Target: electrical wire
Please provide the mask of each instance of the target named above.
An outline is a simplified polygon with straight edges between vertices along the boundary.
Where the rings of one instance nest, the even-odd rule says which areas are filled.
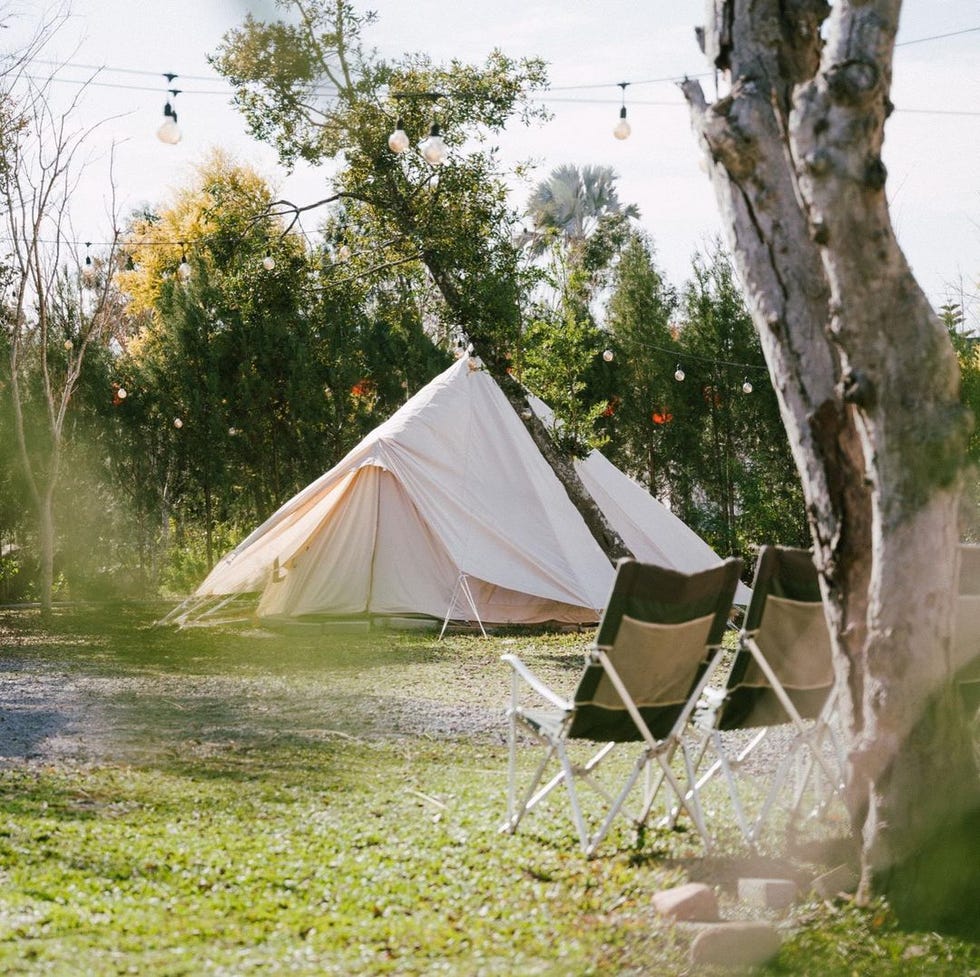
[[[933,35],[906,41],[896,42],[895,47],[907,46],[926,42],[980,31],[980,27],[970,27],[940,34]]]
[[[592,83],[577,85],[552,86],[542,90],[542,96],[548,93],[582,91],[600,89],[617,89],[667,83],[678,83],[686,78],[697,79],[714,77],[713,71],[691,74],[683,73],[629,81]],[[166,78],[166,73],[149,70],[37,59],[33,59],[31,63],[59,68]],[[980,25],[897,42],[894,47],[909,46],[963,35],[980,31]],[[149,86],[127,85],[116,82],[83,81],[53,77],[51,80],[82,85],[91,84],[101,87],[160,92],[160,86]],[[181,94],[205,94],[234,96],[234,89],[213,90],[209,89],[182,89]],[[192,81],[215,82],[222,80],[220,75],[178,75],[173,76]],[[940,114],[955,114],[948,110],[904,110]],[[314,89],[314,94],[335,94],[336,90]],[[662,105],[674,103],[631,101],[631,104],[643,104]],[[956,112],[961,115],[978,115],[978,112]],[[589,100],[561,99],[569,102]]]

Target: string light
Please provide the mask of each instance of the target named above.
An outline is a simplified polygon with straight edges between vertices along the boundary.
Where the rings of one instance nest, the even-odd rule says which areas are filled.
[[[178,430],[182,428],[184,423],[182,419],[179,416],[174,418],[173,424],[174,428],[178,429]]]
[[[631,127],[626,117],[627,113],[625,102],[625,92],[628,82],[620,82],[619,85],[622,91],[622,103],[619,116],[619,120],[613,130],[614,137],[619,140],[625,140],[631,135]]]
[[[441,136],[439,124],[433,121],[428,136],[420,142],[419,147],[424,159],[432,165],[441,165],[444,161],[448,151],[447,147]]]
[[[609,362],[613,361],[614,357],[614,352],[610,349],[606,349],[602,354],[604,362]]]
[[[699,79],[713,77],[711,72],[690,72],[681,74],[614,83],[595,83],[549,87],[541,90],[541,96],[531,96],[534,101],[585,103],[594,99],[555,98],[553,93],[595,90],[616,86],[622,88],[624,97],[626,85],[677,84],[686,78]],[[35,59],[31,63],[81,71],[150,76],[158,73],[150,70],[132,69],[109,66]],[[154,91],[152,87],[100,80],[89,77],[83,79],[61,78],[55,73],[47,80],[87,87],[91,86],[146,91]],[[181,137],[176,114],[169,99],[164,110],[164,121],[157,133],[160,140],[172,145],[179,142]],[[894,43],[896,48],[949,38],[980,31],[980,27],[974,26],[953,31],[928,35]],[[932,115],[957,115],[967,117],[980,117],[980,112],[967,110],[961,111],[945,109],[912,109],[899,106],[894,111]],[[409,140],[400,118],[396,129],[389,137],[389,146],[394,153],[402,153],[409,147]],[[620,110],[620,120],[613,132],[618,139],[627,139],[630,133],[623,100]],[[235,94],[233,89],[184,89],[183,93],[211,95],[227,97]],[[329,97],[337,95],[337,88],[321,84],[313,89],[313,94]],[[223,80],[217,75],[182,75],[188,80],[212,83]],[[655,104],[684,108],[683,102],[638,102],[634,100],[633,104]],[[178,75],[165,72],[164,76],[170,84]],[[169,94],[176,96],[179,90],[171,90]],[[424,93],[424,97],[435,93]]]
[[[86,254],[82,272],[83,283],[86,287],[90,287],[94,284],[95,274],[95,268],[89,250],[91,246],[91,242],[85,242]]]
[[[753,386],[747,377],[743,380],[742,389],[743,394],[751,394],[753,391]]]
[[[432,166],[443,164],[448,153],[448,148],[442,138],[438,123],[433,119],[427,136],[419,142],[418,147],[424,159]],[[388,137],[388,146],[393,153],[401,154],[408,150],[411,142],[405,129],[403,116],[398,116],[396,127]],[[433,110],[439,109],[438,100],[446,97],[444,92],[424,91],[420,92],[392,92],[391,97],[397,100],[408,99],[422,99],[434,102]]]
[[[163,110],[164,120],[156,132],[159,141],[169,145],[174,145],[181,141],[182,134],[177,124],[177,113],[168,97]],[[164,73],[169,86],[178,75],[171,73]],[[173,88],[168,88],[169,94],[175,99],[180,90]]]
[[[678,382],[684,382],[686,375],[680,364],[678,363],[673,375],[675,380]]]
[[[177,269],[177,272],[182,281],[187,281],[191,276],[192,271],[191,266],[187,260],[186,253],[182,252],[181,259]]]
[[[270,271],[275,268],[275,260],[271,253],[271,249],[267,249],[266,254],[262,261],[262,265],[265,270]]]
[[[404,121],[400,116],[397,121],[395,130],[389,136],[388,141],[388,145],[393,153],[400,154],[406,151],[410,145],[410,140],[404,128]]]

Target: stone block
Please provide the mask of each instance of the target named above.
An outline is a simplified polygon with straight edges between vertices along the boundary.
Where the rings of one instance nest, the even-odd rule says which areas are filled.
[[[657,892],[653,897],[653,904],[657,914],[681,921],[715,921],[719,918],[717,899],[712,888],[702,883],[689,883],[674,888]]]
[[[775,927],[769,922],[754,921],[719,923],[704,927],[693,940],[690,949],[690,959],[693,966],[712,965],[732,968],[757,966],[769,961],[778,954],[781,941]]]
[[[749,905],[772,910],[781,911],[789,907],[797,897],[797,884],[791,880],[772,878],[739,878],[738,883],[738,896],[741,901]]]

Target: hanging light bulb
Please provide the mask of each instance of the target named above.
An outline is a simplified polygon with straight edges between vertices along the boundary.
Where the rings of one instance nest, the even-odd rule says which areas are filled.
[[[404,124],[403,120],[400,116],[397,121],[395,130],[388,136],[388,145],[391,151],[397,154],[401,154],[409,148],[410,142],[409,138],[404,129]]]
[[[73,349],[73,343],[71,339],[66,339],[64,342],[64,346],[65,350],[70,351]]]
[[[90,246],[90,242],[85,242],[86,254],[82,272],[83,281],[85,285],[91,285],[95,277],[95,268],[91,256],[88,252]]]
[[[174,419],[173,424],[174,427],[179,430],[183,427],[183,422],[179,416]]]
[[[337,250],[336,255],[336,260],[339,262],[345,262],[349,260],[351,256],[351,250],[348,245],[342,243]]]
[[[170,145],[175,145],[181,140],[182,134],[177,124],[177,114],[169,97],[164,105],[164,120],[157,131],[157,136],[160,141]],[[171,73],[165,73],[164,76],[170,85],[178,75]],[[169,94],[175,99],[180,90],[169,88]]]
[[[614,352],[610,349],[606,349],[602,354],[604,362],[611,362],[614,358]]]
[[[631,134],[631,127],[626,118],[626,109],[624,105],[620,111],[620,115],[619,120],[613,130],[614,137],[620,140],[626,140]]]
[[[172,110],[168,101],[165,106],[164,112],[165,120],[160,126],[157,131],[157,136],[160,141],[166,144],[173,145],[177,144],[182,138],[182,134],[176,122],[176,113]]]
[[[623,103],[620,110],[619,120],[613,130],[613,136],[619,140],[625,140],[631,135],[631,127],[626,117],[627,113],[625,102],[625,89],[629,83],[622,82],[618,84],[622,90]]]
[[[678,382],[684,382],[686,375],[684,371],[679,364],[678,364],[675,370],[674,375],[674,379]]]
[[[262,261],[262,265],[265,270],[270,271],[275,268],[275,260],[271,253],[268,249]]]
[[[116,391],[116,395],[119,400],[125,400],[128,395],[126,388],[120,386]]]
[[[442,164],[448,151],[447,147],[440,134],[440,129],[438,123],[433,122],[428,136],[418,145],[426,161],[433,165],[438,165]]]
[[[177,273],[181,280],[186,281],[191,277],[192,269],[186,257],[186,253],[182,253],[181,260],[177,269]]]
[[[745,394],[751,394],[753,391],[753,386],[746,376],[743,382],[741,390]]]

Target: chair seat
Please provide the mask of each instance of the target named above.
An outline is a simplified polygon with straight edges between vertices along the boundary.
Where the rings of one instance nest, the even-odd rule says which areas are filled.
[[[570,713],[564,710],[550,709],[521,708],[518,713],[521,719],[532,729],[548,739],[555,739],[561,734],[562,728]]]

